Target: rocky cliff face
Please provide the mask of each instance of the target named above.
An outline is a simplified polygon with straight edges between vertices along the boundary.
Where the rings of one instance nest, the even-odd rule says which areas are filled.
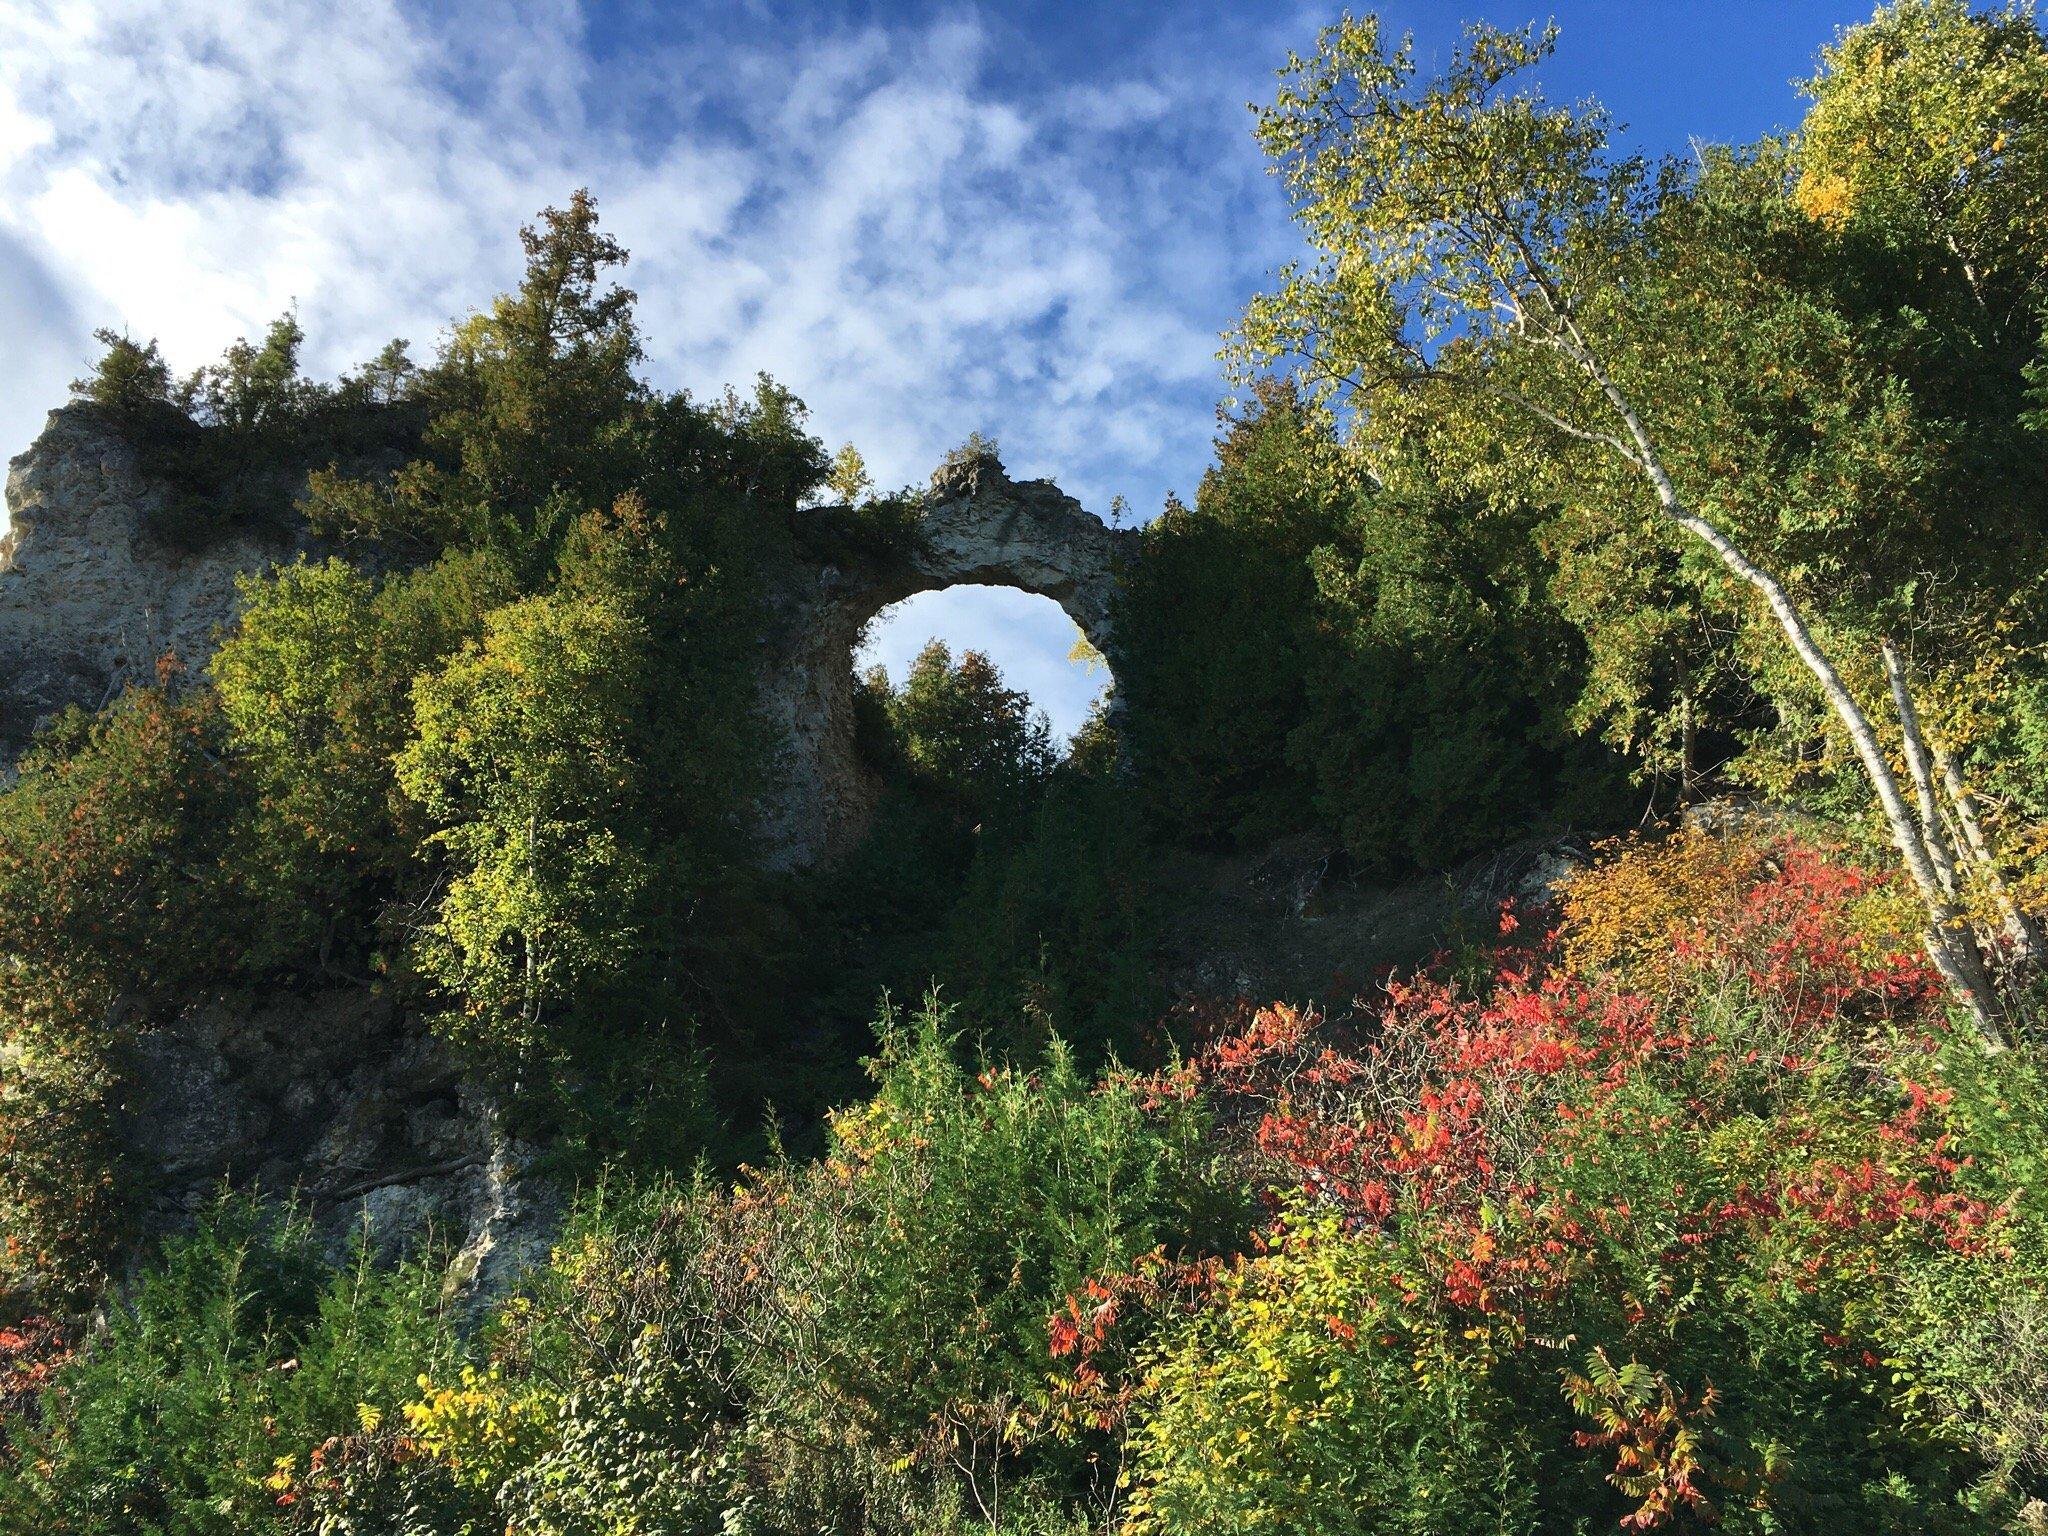
[[[521,1177],[532,1151],[499,1132],[490,1109],[428,1029],[373,988],[346,985],[307,995],[216,999],[195,1005],[138,1037],[134,1095],[121,1117],[126,1153],[146,1195],[141,1224],[147,1234],[176,1229],[227,1185],[292,1199],[337,1251],[359,1233],[380,1249],[394,1250],[429,1233],[459,1249],[454,1278],[489,1294],[542,1254],[559,1216],[560,1196],[544,1181]]]
[[[215,631],[234,617],[238,574],[268,569],[301,547],[289,540],[234,537],[188,553],[169,549],[150,530],[168,494],[143,473],[136,453],[96,410],[74,404],[52,412],[36,443],[11,462],[5,488],[12,526],[0,547],[0,742],[10,762],[41,720],[74,703],[95,708],[132,680],[149,678],[166,651],[196,673],[213,653]]]
[[[1109,654],[1117,568],[1131,553],[1136,533],[1113,530],[1049,481],[1013,482],[993,454],[952,459],[934,473],[929,501],[906,548],[884,557],[797,566],[778,582],[762,681],[763,709],[779,745],[772,786],[763,808],[763,827],[773,863],[800,869],[830,857],[856,838],[874,808],[877,788],[855,749],[852,658],[864,628],[884,607],[920,592],[960,585],[1001,585],[1047,596],[1060,604],[1097,649]]]
[[[399,1243],[428,1228],[462,1248],[457,1270],[486,1292],[545,1247],[560,1205],[554,1190],[520,1173],[530,1154],[498,1133],[489,1110],[417,1019],[360,985],[307,995],[212,999],[142,1033],[135,1096],[123,1115],[128,1152],[150,1192],[147,1225],[159,1230],[183,1222],[224,1183],[295,1195],[336,1243],[361,1226],[379,1243]],[[950,461],[934,476],[931,498],[911,535],[882,553],[796,560],[773,575],[760,679],[762,709],[779,745],[771,789],[761,808],[764,841],[779,867],[805,868],[842,850],[866,823],[877,793],[855,747],[852,657],[864,626],[884,607],[920,591],[961,584],[1010,585],[1057,600],[1097,647],[1107,649],[1116,569],[1134,535],[1115,533],[1048,482],[1012,482],[991,454]],[[216,538],[194,552],[170,548],[151,532],[169,496],[102,413],[75,404],[53,412],[40,438],[11,464],[6,489],[13,527],[0,549],[0,750],[8,766],[40,721],[73,703],[95,708],[172,652],[192,676],[202,672],[238,607],[237,576],[266,570],[311,546],[303,536]]]

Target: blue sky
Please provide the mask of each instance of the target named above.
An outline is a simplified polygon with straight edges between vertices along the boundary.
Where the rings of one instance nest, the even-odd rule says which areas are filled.
[[[1169,488],[1190,492],[1208,457],[1218,395],[1217,336],[1294,244],[1281,201],[1248,136],[1249,112],[1290,48],[1306,51],[1336,7],[1261,3],[735,3],[244,0],[0,0],[0,456],[19,452],[89,358],[96,324],[159,337],[176,365],[190,368],[296,302],[316,370],[336,373],[399,333],[427,353],[446,320],[517,277],[517,224],[584,184],[628,246],[655,380],[704,392],[769,370],[808,400],[827,443],[856,442],[883,484],[913,483],[971,430],[995,435],[1014,475],[1052,477],[1098,512],[1119,492],[1148,517]],[[1548,9],[1477,0],[1412,0],[1381,12],[1440,55],[1469,16],[1510,24],[1552,14],[1564,32],[1544,85],[1554,97],[1598,96],[1646,151],[1684,153],[1689,139],[1740,140],[1793,123],[1816,48],[1871,7],[1800,0],[1560,0]],[[1069,730],[1101,680],[1065,661],[1073,631],[1049,603],[970,589],[922,598],[878,627],[871,653],[897,670],[931,632],[985,648]]]

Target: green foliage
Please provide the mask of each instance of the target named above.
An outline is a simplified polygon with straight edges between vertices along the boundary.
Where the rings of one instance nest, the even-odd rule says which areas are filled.
[[[289,312],[272,323],[259,345],[242,338],[230,345],[219,364],[201,368],[179,387],[179,402],[202,427],[218,428],[229,436],[247,440],[299,423],[320,391],[301,375],[300,354],[305,335],[294,314]]]
[[[1999,319],[2030,330],[2048,244],[2048,50],[2029,3],[1976,10],[1960,0],[1901,0],[1841,34],[1821,55],[1821,71],[1804,86],[1813,103],[1800,129],[1795,203],[1812,218],[1836,228],[1851,229],[1901,250],[1916,262],[1932,260],[1949,283],[1968,285],[1974,301]]]
[[[105,350],[90,377],[72,382],[72,395],[118,415],[131,418],[151,409],[172,404],[172,376],[154,338],[140,345],[124,334],[104,328],[94,331],[94,338]]]
[[[74,398],[97,407],[106,421],[136,448],[145,471],[166,493],[149,530],[176,550],[193,549],[233,534],[278,540],[301,523],[296,501],[308,468],[325,460],[384,456],[417,440],[419,420],[410,400],[415,374],[400,342],[393,342],[367,367],[335,388],[303,377],[299,360],[305,334],[289,311],[270,326],[259,344],[243,338],[230,345],[220,361],[175,380],[155,341],[140,345],[107,329],[94,334],[105,350],[92,375],[72,384]]]
[[[1347,1232],[1335,1214],[1301,1213],[1283,1227],[1262,1255],[1228,1274],[1214,1300],[1161,1355],[1146,1385],[1157,1401],[1135,1437],[1143,1481],[1134,1501],[1132,1528],[1140,1532],[1221,1529],[1249,1531],[1503,1533],[1533,1530],[1540,1492],[1531,1479],[1535,1435],[1518,1421],[1488,1332],[1468,1338],[1409,1299],[1396,1256],[1376,1233]],[[1361,1333],[1383,1347],[1359,1347]]]
[[[870,499],[874,486],[863,458],[851,442],[842,445],[833,458],[825,486],[839,501],[848,505],[857,505]]]
[[[321,1265],[306,1226],[240,1201],[210,1211],[194,1235],[174,1241],[113,1312],[106,1336],[62,1371],[43,1397],[37,1421],[17,1421],[0,1456],[0,1522],[12,1527],[157,1536],[225,1536],[266,1526],[297,1454],[358,1429],[367,1411],[395,1415],[421,1371],[440,1370],[456,1349],[439,1304],[437,1268],[425,1259],[379,1268],[362,1250],[337,1270]]]
[[[1597,754],[1573,743],[1566,716],[1584,661],[1547,594],[1548,570],[1531,540],[1532,515],[1520,508],[1490,509],[1407,464],[1368,485],[1338,444],[1332,419],[1290,387],[1263,381],[1247,414],[1231,420],[1193,509],[1174,507],[1146,530],[1146,551],[1128,575],[1117,633],[1117,664],[1134,764],[1146,799],[1171,831],[1199,843],[1253,845],[1282,832],[1321,830],[1369,874],[1443,865],[1557,819],[1601,814],[1614,777]]]
[[[115,979],[169,992],[234,955],[238,937],[223,861],[222,827],[233,815],[235,784],[219,757],[221,726],[218,711],[208,697],[181,698],[162,685],[132,688],[97,717],[74,711],[24,755],[17,784],[0,803],[0,948],[20,966]]]
[[[0,801],[0,1063],[0,1230],[8,1274],[39,1273],[57,1295],[92,1287],[140,1171],[118,1167],[111,1116],[121,1101],[129,1035],[151,1002],[174,997],[211,969],[232,967],[262,937],[262,917],[237,898],[227,835],[237,804],[235,787],[218,759],[219,719],[205,701],[177,702],[162,688],[133,689],[99,717],[70,716],[23,759],[20,780]]]
[[[528,274],[520,290],[467,323],[424,375],[397,342],[334,388],[299,375],[300,331],[291,317],[178,386],[153,350],[110,336],[105,367],[79,390],[122,429],[169,487],[172,521],[195,539],[289,503],[306,463],[333,449],[338,466],[312,476],[312,514],[333,532],[382,542],[366,565],[301,559],[242,585],[243,614],[197,688],[144,693],[54,729],[0,805],[0,928],[12,935],[21,1068],[9,1075],[3,1135],[23,1148],[9,1269],[86,1261],[86,1229],[112,1230],[107,1109],[117,1102],[126,1034],[209,987],[386,973],[448,1019],[522,1122],[602,1157],[629,1146],[656,1166],[695,1156],[712,1132],[699,1031],[740,1058],[759,1021],[739,983],[760,952],[749,804],[767,746],[754,712],[763,566],[787,549],[797,513],[826,468],[798,401],[768,380],[703,408],[638,384],[630,295],[603,282],[621,256],[582,197],[527,232]],[[356,476],[396,446],[421,447],[425,454],[391,475]],[[66,1210],[107,1207],[80,1227]]]
[[[1006,687],[996,667],[983,654],[969,650],[955,663],[946,644],[934,638],[913,661],[902,690],[891,690],[886,679],[870,674],[865,685],[880,697],[908,773],[917,784],[953,808],[964,821],[977,822],[1014,815],[1041,789],[1055,761],[1048,722],[1023,693]]]
[[[1474,28],[1465,49],[1433,78],[1370,17],[1329,29],[1314,57],[1293,62],[1259,128],[1315,254],[1249,310],[1237,346],[1241,367],[1294,364],[1348,420],[1347,445],[1385,480],[1419,457],[1433,479],[1481,509],[1519,502],[1545,514],[1539,534],[1555,563],[1554,602],[1587,636],[1590,663],[1578,717],[1691,783],[1704,731],[1752,744],[1741,771],[1773,791],[1813,782],[1814,739],[1834,730],[1812,679],[1784,645],[1777,619],[1705,546],[1662,515],[1634,433],[1643,429],[1678,496],[1785,583],[1837,657],[1869,655],[1877,636],[1914,623],[1930,662],[1948,643],[1965,652],[2031,588],[2032,557],[1985,561],[1983,551],[2033,549],[2039,466],[2017,438],[2020,379],[2030,348],[1970,293],[1957,228],[1930,231],[1918,248],[1909,224],[1890,226],[1883,241],[1802,211],[1793,195],[1802,149],[1775,142],[1660,166],[1614,152],[1598,108],[1553,106],[1525,83],[1555,35]],[[1816,91],[1816,176],[1838,176],[1868,113],[1858,71],[1931,27],[1923,60],[1904,64],[1900,104],[1943,141],[1993,142],[2030,50],[2007,20],[1914,5],[1879,15],[1873,52],[1849,36]],[[1972,162],[1968,193],[2016,209],[2033,196],[2017,126],[2013,159]],[[1943,91],[1964,33],[2012,66],[1982,93]]]
[[[1206,1237],[1226,1210],[1209,1180],[1199,1107],[1175,1101],[1147,1110],[1123,1073],[1088,1081],[1056,1042],[1039,1070],[962,1067],[941,1010],[928,1006],[913,1022],[884,1018],[874,1100],[834,1117],[827,1155],[812,1165],[777,1164],[726,1197],[700,1185],[598,1204],[559,1248],[550,1274],[503,1315],[499,1372],[432,1388],[408,1418],[435,1456],[496,1489],[499,1510],[522,1529],[629,1531],[658,1515],[679,1530],[941,1531],[1062,1525],[1061,1505],[1114,1496],[1099,1437],[1063,1426],[1048,1410],[1047,1320],[1069,1291],[1095,1271]]]
[[[1056,1033],[1091,1063],[1109,1056],[1142,1060],[1159,1047],[1150,1030],[1169,1001],[1158,974],[1158,952],[1172,903],[1154,873],[1156,851],[1146,834],[1139,796],[1104,750],[1092,745],[1085,728],[1052,775],[1040,804],[1012,836],[981,839],[940,935],[930,951],[934,971],[960,1018],[991,1052],[1011,1060],[1026,1059]]]
[[[1287,741],[1307,713],[1309,677],[1324,660],[1311,619],[1315,585],[1309,557],[1341,528],[1349,488],[1332,451],[1328,424],[1288,388],[1265,383],[1244,416],[1230,421],[1192,509],[1174,504],[1144,530],[1144,552],[1125,574],[1114,661],[1133,761],[1157,817],[1176,835],[1206,842],[1247,842],[1298,829],[1310,786]]]
[[[433,412],[422,442],[428,453],[385,482],[315,477],[308,514],[315,527],[405,550],[432,552],[451,546],[489,549],[532,584],[545,572],[554,548],[575,518],[631,489],[639,462],[633,421],[650,396],[633,371],[641,356],[631,291],[607,282],[607,272],[627,260],[622,246],[599,229],[595,201],[579,190],[566,208],[545,210],[538,225],[521,230],[527,265],[519,288],[456,325],[436,365],[417,386]]]
[[[412,731],[412,680],[480,630],[484,613],[512,594],[508,577],[487,554],[452,553],[431,565],[375,580],[339,560],[294,563],[266,577],[242,579],[243,614],[209,668],[233,750],[247,775],[255,801],[249,835],[267,855],[250,875],[268,887],[268,905],[305,914],[309,930],[293,937],[337,959],[366,942],[381,903],[405,872],[418,831],[399,799],[393,763]]]
[[[452,876],[432,926],[422,935],[419,960],[432,978],[463,1003],[463,1034],[516,1059],[541,1044],[544,1020],[604,974],[613,953],[634,943],[632,922],[649,874],[644,858],[619,832],[635,785],[628,749],[644,629],[614,601],[551,594],[524,599],[490,614],[485,635],[419,684],[415,735],[397,760],[397,780],[434,826],[432,841],[447,852]]]
[[[947,1498],[988,1511],[997,1498],[1028,1494],[1036,1477],[1088,1478],[1084,1448],[1053,1445],[1030,1422],[1047,1380],[1046,1321],[1064,1297],[1113,1253],[1124,1264],[1162,1244],[1177,1249],[1211,1220],[1197,1112],[1175,1106],[1148,1115],[1129,1084],[1113,1073],[1098,1086],[1082,1077],[1057,1041],[1039,1072],[990,1067],[976,1081],[958,1063],[939,1012],[929,1007],[905,1029],[884,1020],[875,1100],[835,1121],[826,1159],[773,1190],[787,1223],[769,1254],[775,1325],[792,1345],[811,1335],[818,1345],[763,1353],[752,1388],[767,1412],[777,1495],[811,1518],[842,1529],[914,1528],[918,1506]]]
[[[877,668],[862,680],[856,698],[860,745],[883,779],[881,802],[868,835],[805,893],[804,928],[830,935],[831,948],[808,950],[805,995],[855,1039],[878,997],[940,987],[965,1030],[1000,1060],[1031,1060],[1056,1033],[1092,1064],[1115,1052],[1134,1057],[1155,1044],[1146,1033],[1167,999],[1155,973],[1159,939],[1170,903],[1159,886],[1141,802],[1119,764],[1104,702],[1061,758],[1051,747],[1044,718],[984,657],[970,651],[958,661],[936,640],[918,656],[901,691]]]

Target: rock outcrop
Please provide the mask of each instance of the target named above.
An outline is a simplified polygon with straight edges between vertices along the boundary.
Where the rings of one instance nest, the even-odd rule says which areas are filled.
[[[853,656],[865,627],[883,608],[920,592],[960,585],[1006,585],[1057,601],[1096,648],[1109,655],[1116,573],[1137,535],[1112,529],[1049,481],[1012,482],[993,453],[952,458],[932,476],[930,497],[905,548],[887,555],[797,566],[779,582],[762,681],[764,710],[779,746],[772,785],[763,807],[763,830],[775,865],[799,869],[830,858],[859,834],[874,806],[878,789],[855,748]]]
[[[865,626],[886,606],[925,590],[972,584],[1006,586],[1051,597],[1099,650],[1107,652],[1117,566],[1136,534],[1111,529],[1048,481],[1013,482],[992,453],[955,456],[934,473],[929,500],[908,540],[884,553],[794,561],[772,581],[759,695],[777,750],[760,824],[771,864],[788,870],[809,867],[843,849],[866,823],[877,788],[855,749],[852,659]],[[52,412],[41,437],[11,464],[6,487],[12,527],[0,547],[0,754],[9,765],[40,721],[74,703],[96,708],[132,680],[146,680],[167,651],[196,676],[237,611],[236,577],[269,569],[312,547],[305,536],[218,536],[194,551],[169,547],[151,531],[169,493],[147,475],[137,453],[99,411],[74,404]]]
[[[136,1099],[121,1117],[129,1154],[151,1190],[145,1225],[159,1230],[182,1223],[224,1183],[294,1194],[335,1243],[361,1226],[379,1243],[401,1243],[426,1228],[460,1248],[455,1273],[481,1295],[543,1251],[560,1210],[549,1184],[520,1175],[529,1153],[500,1135],[488,1111],[423,1025],[365,986],[259,1000],[222,999],[188,1008],[140,1033]],[[855,745],[853,656],[864,628],[884,607],[922,591],[963,584],[1007,585],[1053,598],[1098,648],[1108,649],[1116,569],[1134,535],[1115,532],[1047,481],[1013,482],[992,454],[956,456],[940,469],[914,527],[878,546],[832,556],[796,556],[771,575],[759,694],[779,751],[761,813],[764,842],[775,865],[797,870],[833,856],[860,832],[879,792]],[[173,652],[192,677],[202,672],[239,604],[236,580],[314,548],[303,534],[215,536],[191,551],[170,547],[156,535],[170,493],[102,412],[78,404],[54,411],[38,441],[12,462],[6,489],[13,527],[0,546],[0,750],[8,767],[40,721],[69,705],[98,706]]]
[[[460,1249],[459,1276],[488,1290],[532,1257],[553,1231],[558,1202],[547,1184],[518,1177],[531,1154],[499,1131],[490,1108],[423,1024],[368,986],[339,986],[317,993],[260,999],[220,998],[195,1005],[137,1036],[133,1096],[119,1119],[126,1153],[147,1192],[141,1215],[146,1234],[181,1227],[226,1185],[292,1199],[337,1251],[359,1232],[378,1248],[396,1249],[427,1233]]]
[[[302,546],[286,537],[224,536],[193,552],[172,549],[151,531],[169,493],[144,472],[137,452],[98,411],[75,404],[52,412],[40,437],[10,464],[6,487],[11,526],[0,548],[0,744],[10,764],[39,721],[75,703],[95,708],[133,680],[146,680],[167,651],[195,672],[211,657],[215,631],[235,614],[237,575],[268,569]]]

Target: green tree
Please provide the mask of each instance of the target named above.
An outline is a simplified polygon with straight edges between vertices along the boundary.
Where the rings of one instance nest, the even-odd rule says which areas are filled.
[[[260,344],[241,338],[229,346],[220,363],[200,368],[179,386],[178,401],[202,426],[218,428],[233,438],[252,439],[267,433],[273,437],[302,423],[312,405],[323,397],[323,389],[302,377],[300,359],[305,334],[294,313],[288,312],[270,325]]]
[[[1926,475],[1928,438],[1917,432],[1897,381],[1854,345],[1853,328],[1818,295],[1723,254],[1756,251],[1755,202],[1716,196],[1720,182],[1610,153],[1606,120],[1596,109],[1555,108],[1509,84],[1548,53],[1553,36],[1479,28],[1440,78],[1420,83],[1409,46],[1386,47],[1375,18],[1330,28],[1314,58],[1292,62],[1259,128],[1317,256],[1249,309],[1237,350],[1248,365],[1290,357],[1323,395],[1344,402],[1366,456],[1391,454],[1411,431],[1461,454],[1479,488],[1508,478],[1575,491],[1573,512],[1633,530],[1706,566],[1699,579],[1770,626],[1851,747],[1929,912],[1928,945],[1993,1046],[2005,1035],[1980,948],[1929,847],[1937,830],[1920,820],[1857,686],[1878,659],[1821,622],[1851,602],[1871,621],[1885,581],[1909,567],[1915,528],[1887,515],[1899,491]]]
[[[901,690],[892,690],[885,705],[905,764],[914,778],[958,809],[970,821],[1016,813],[1043,783],[1056,760],[1048,721],[1023,692],[1007,687],[995,665],[982,653],[967,650],[956,663],[946,643],[933,638],[914,659]]]
[[[642,355],[631,291],[608,281],[609,272],[627,260],[623,246],[599,229],[595,199],[579,190],[564,209],[545,209],[538,224],[521,230],[527,265],[519,288],[456,325],[435,366],[417,387],[434,412],[425,439],[426,455],[386,482],[354,480],[334,474],[314,476],[309,514],[316,526],[433,550],[455,544],[495,549],[530,583],[538,579],[573,519],[629,490],[634,464],[632,418],[648,397],[634,370]]]
[[[867,500],[872,496],[874,485],[863,458],[851,442],[843,445],[833,457],[826,486],[839,501],[848,505],[855,505]]]
[[[1204,474],[1192,509],[1173,502],[1143,532],[1142,554],[1124,574],[1115,631],[1115,665],[1133,766],[1154,813],[1172,834],[1198,844],[1230,846],[1300,829],[1306,819],[1307,778],[1288,754],[1288,737],[1304,717],[1308,681],[1321,666],[1316,630],[1305,618],[1316,586],[1308,560],[1315,549],[1336,537],[1345,504],[1356,491],[1338,458],[1331,422],[1283,381],[1260,381],[1242,414],[1224,419],[1214,467]]]
[[[1290,383],[1261,378],[1244,413],[1229,419],[1193,508],[1174,506],[1144,531],[1143,553],[1125,574],[1115,636],[1124,725],[1140,790],[1157,819],[1177,838],[1208,846],[1253,845],[1282,833],[1319,830],[1370,874],[1439,866],[1553,819],[1604,814],[1601,754],[1572,742],[1565,717],[1585,668],[1579,647],[1550,599],[1551,568],[1533,539],[1540,513],[1513,497],[1488,507],[1457,483],[1440,484],[1421,453],[1386,461],[1372,477],[1340,446],[1335,419]]]
[[[1805,213],[1828,226],[1871,238],[1905,254],[1923,273],[1967,286],[1972,301],[2007,339],[2032,344],[2048,269],[2048,49],[2028,0],[1977,12],[1962,0],[1896,0],[1822,50],[1820,72],[1803,86],[1813,103],[1799,129],[1794,199]]]
[[[410,356],[408,343],[403,338],[394,338],[372,359],[354,373],[344,378],[342,389],[371,405],[393,405],[406,401],[418,387],[421,372]]]
[[[449,883],[417,949],[422,969],[454,999],[454,1025],[463,1036],[517,1064],[546,1048],[546,1023],[607,974],[639,940],[637,919],[648,873],[645,857],[629,835],[639,778],[630,753],[637,699],[634,675],[644,656],[645,625],[619,603],[600,597],[546,593],[494,610],[482,636],[416,685],[414,735],[396,760],[397,781],[435,827],[429,838],[449,858]]]
[[[123,333],[104,328],[94,331],[94,337],[105,349],[91,376],[72,382],[73,396],[128,416],[150,408],[170,405],[172,398],[172,376],[154,338],[140,345]]]
[[[411,732],[411,680],[476,633],[487,610],[515,595],[502,569],[483,554],[455,554],[427,567],[378,580],[342,561],[295,562],[269,576],[242,578],[244,610],[235,630],[225,639],[210,668],[234,749],[244,757],[284,832],[300,835],[320,853],[392,857],[392,762]]]

